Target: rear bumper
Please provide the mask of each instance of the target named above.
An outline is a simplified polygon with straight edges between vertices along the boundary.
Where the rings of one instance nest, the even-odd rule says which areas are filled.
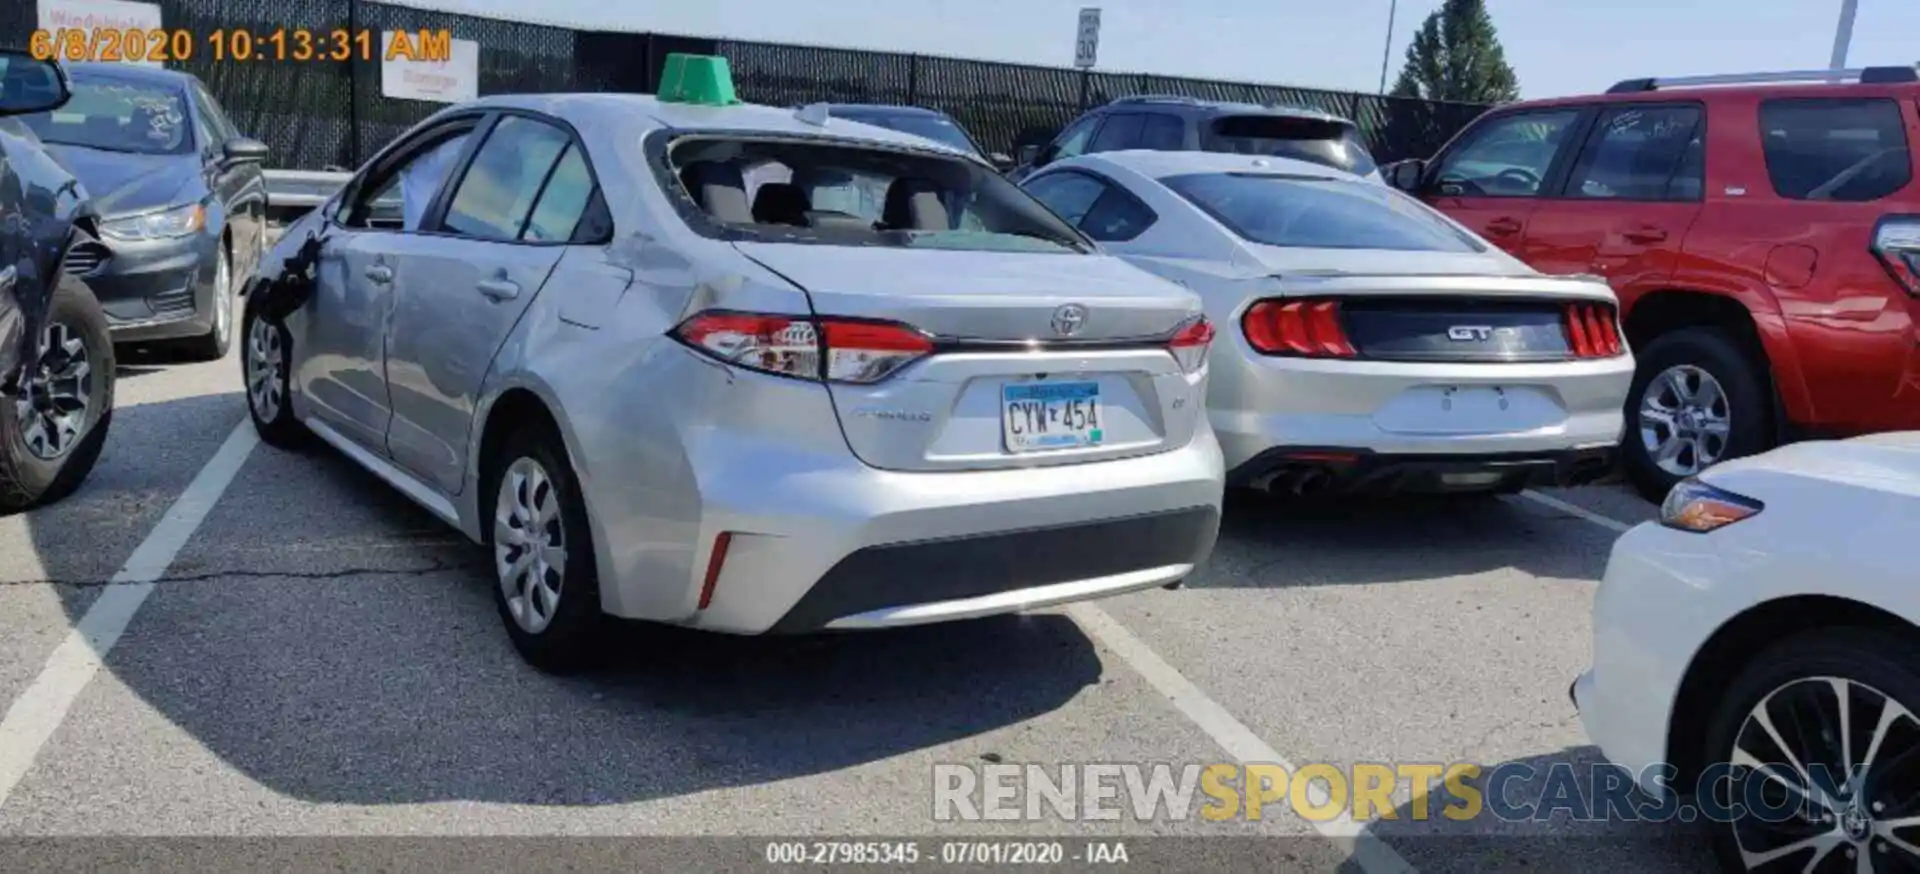
[[[1229,486],[1295,494],[1363,494],[1472,492],[1586,485],[1609,476],[1618,453],[1614,445],[1603,445],[1550,452],[1461,455],[1437,454],[1391,454],[1343,448],[1313,447],[1274,447],[1240,464],[1227,473]]]
[[[1212,547],[1220,519],[1216,507],[1202,506],[1168,512],[1050,527],[862,548],[840,560],[769,631],[779,633],[899,626],[982,616],[1165,585],[1183,578]]]

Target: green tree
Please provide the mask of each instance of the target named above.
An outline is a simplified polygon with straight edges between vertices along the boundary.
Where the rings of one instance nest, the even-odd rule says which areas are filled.
[[[1404,63],[1391,95],[1431,100],[1488,104],[1513,101],[1519,98],[1518,78],[1507,62],[1485,0],[1444,0],[1442,6],[1426,18],[1407,50]]]

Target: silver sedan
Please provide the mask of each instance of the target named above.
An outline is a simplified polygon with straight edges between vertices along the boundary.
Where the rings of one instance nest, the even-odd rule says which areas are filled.
[[[678,104],[627,94],[488,98],[439,112],[384,149],[337,197],[289,229],[267,263],[283,271],[252,290],[243,319],[249,407],[262,436],[281,446],[315,435],[492,551],[499,611],[522,656],[545,669],[578,665],[614,616],[746,634],[896,626],[974,617],[1178,583],[1212,550],[1223,487],[1222,457],[1203,410],[1211,327],[1193,294],[1108,256],[981,160],[904,134],[785,109]]]

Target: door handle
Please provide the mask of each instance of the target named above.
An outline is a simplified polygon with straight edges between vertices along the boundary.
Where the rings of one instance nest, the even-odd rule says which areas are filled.
[[[498,277],[478,282],[477,287],[480,292],[493,300],[498,301],[510,299],[517,297],[521,290],[518,284],[504,277]]]
[[[1659,242],[1666,240],[1668,236],[1667,232],[1663,229],[1655,227],[1642,227],[1626,231],[1623,236],[1626,240],[1637,243],[1647,244]]]
[[[394,277],[393,271],[384,264],[374,264],[365,269],[364,274],[367,279],[377,284],[386,284],[391,283]]]
[[[1524,225],[1518,220],[1507,216],[1489,221],[1486,226],[1486,230],[1492,234],[1504,236],[1518,233]]]

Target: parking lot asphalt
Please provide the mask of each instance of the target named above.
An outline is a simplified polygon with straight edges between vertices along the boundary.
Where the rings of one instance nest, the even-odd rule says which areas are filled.
[[[1357,843],[1287,812],[1249,821],[935,822],[932,772],[937,763],[1199,763],[1272,757],[1292,764],[1594,762],[1566,688],[1589,659],[1589,606],[1613,537],[1654,509],[1614,486],[1506,498],[1293,504],[1235,499],[1213,559],[1186,587],[1020,616],[892,632],[794,639],[737,639],[634,626],[617,662],[590,675],[560,679],[533,672],[513,654],[491,605],[485,555],[369,475],[327,450],[291,453],[252,442],[235,360],[125,368],[108,448],[94,477],[70,501],[0,522],[0,836],[661,835],[1199,837],[1220,841],[1262,835],[1264,859],[1290,870],[1697,870],[1708,860],[1697,842],[1661,826],[1566,822],[1369,822]]]

